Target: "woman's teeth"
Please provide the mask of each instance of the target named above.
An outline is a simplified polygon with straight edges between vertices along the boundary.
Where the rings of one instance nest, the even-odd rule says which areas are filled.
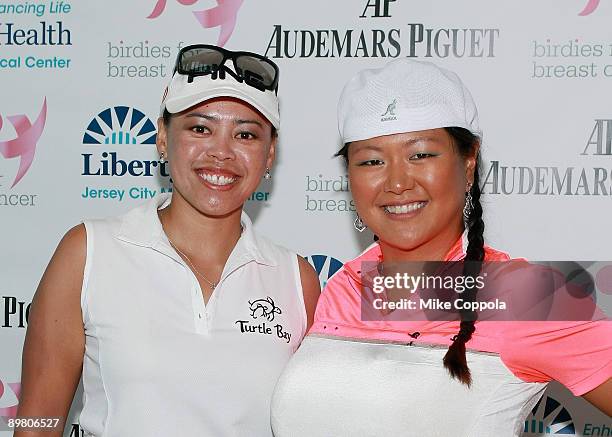
[[[203,173],[199,174],[203,179],[211,184],[216,185],[222,186],[227,185],[232,183],[237,179],[234,177],[228,177],[221,175],[215,175]]]
[[[426,202],[416,202],[404,205],[385,206],[384,208],[385,212],[393,214],[404,214],[412,212],[417,210],[421,208],[426,205]]]

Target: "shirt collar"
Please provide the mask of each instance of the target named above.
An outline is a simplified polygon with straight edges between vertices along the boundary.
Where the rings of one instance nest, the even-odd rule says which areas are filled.
[[[165,252],[172,251],[158,216],[157,211],[166,207],[171,203],[171,193],[162,193],[140,206],[130,211],[121,218],[122,222],[118,232],[115,236],[120,240],[134,245],[156,249],[161,249]],[[241,219],[242,233],[233,251],[243,260],[253,260],[259,264],[271,266],[276,266],[277,262],[262,250],[263,245],[255,231],[248,215],[242,210]]]
[[[367,248],[358,256],[354,259],[344,264],[348,273],[355,279],[360,280],[362,264],[364,262],[382,262],[382,252],[379,243],[375,242]],[[466,229],[462,235],[449,250],[445,256],[444,261],[458,261],[464,259],[466,255],[466,251],[468,243]]]

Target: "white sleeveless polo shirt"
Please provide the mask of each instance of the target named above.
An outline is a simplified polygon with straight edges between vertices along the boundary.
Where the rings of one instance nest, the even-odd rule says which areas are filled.
[[[278,377],[305,334],[306,320],[299,270],[296,254],[256,234],[247,215],[243,213],[241,218],[243,231],[226,264],[219,283],[206,306],[196,277],[170,245],[158,219],[157,210],[170,204],[171,196],[165,193],[118,218],[85,221],[87,236],[87,255],[81,299],[86,341],[83,368],[84,402],[80,423],[86,435],[100,437],[138,436],[271,436],[269,413],[271,395]]]

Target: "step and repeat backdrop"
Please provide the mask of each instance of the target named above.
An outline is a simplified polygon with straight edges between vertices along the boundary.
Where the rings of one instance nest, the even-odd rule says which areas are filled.
[[[260,232],[308,257],[320,275],[321,283],[371,242],[372,234],[356,235],[352,225],[355,212],[343,163],[331,156],[340,148],[336,124],[336,102],[346,80],[361,68],[378,67],[399,56],[431,61],[456,71],[470,88],[478,105],[484,134],[483,204],[489,245],[532,260],[610,260],[612,203],[612,3],[595,0],[524,0],[512,2],[431,0],[140,0],[136,1],[0,0],[0,425],[15,414],[20,390],[21,353],[31,300],[48,260],[64,232],[86,218],[119,214],[172,187],[165,167],[157,165],[155,138],[159,104],[179,49],[191,43],[211,43],[265,54],[279,64],[282,119],[278,157],[271,181],[264,181],[245,206]],[[524,436],[564,435],[609,436],[612,420],[554,383],[528,417],[524,426]],[[76,397],[66,435],[79,436],[78,418],[80,395]]]

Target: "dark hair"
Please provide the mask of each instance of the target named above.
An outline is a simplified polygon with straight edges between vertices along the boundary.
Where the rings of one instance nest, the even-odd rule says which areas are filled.
[[[479,170],[481,166],[479,153],[476,157],[476,166],[474,172],[474,180],[470,190],[473,207],[470,211],[469,217],[465,220],[468,233],[468,245],[463,266],[463,276],[468,277],[475,277],[480,272],[484,255],[484,222],[482,218],[483,210],[480,201],[481,194],[479,182],[480,177]],[[466,358],[466,344],[471,338],[475,330],[476,312],[464,310],[460,312],[461,319],[459,332],[452,339],[452,343],[443,359],[443,363],[452,377],[457,379],[468,386],[471,386],[471,375]],[[465,128],[453,127],[445,127],[446,132],[452,137],[454,145],[461,156],[466,157],[474,153],[474,149],[480,142],[480,138]],[[465,290],[462,294],[464,301],[473,302],[477,296],[473,287]],[[347,143],[334,155],[343,157],[348,164],[348,148],[351,143]],[[375,235],[375,240],[379,239]]]
[[[164,123],[166,127],[168,126],[173,116],[165,107],[164,110],[162,117]],[[278,133],[276,128],[272,125],[271,126],[271,137],[273,138],[277,137]]]

